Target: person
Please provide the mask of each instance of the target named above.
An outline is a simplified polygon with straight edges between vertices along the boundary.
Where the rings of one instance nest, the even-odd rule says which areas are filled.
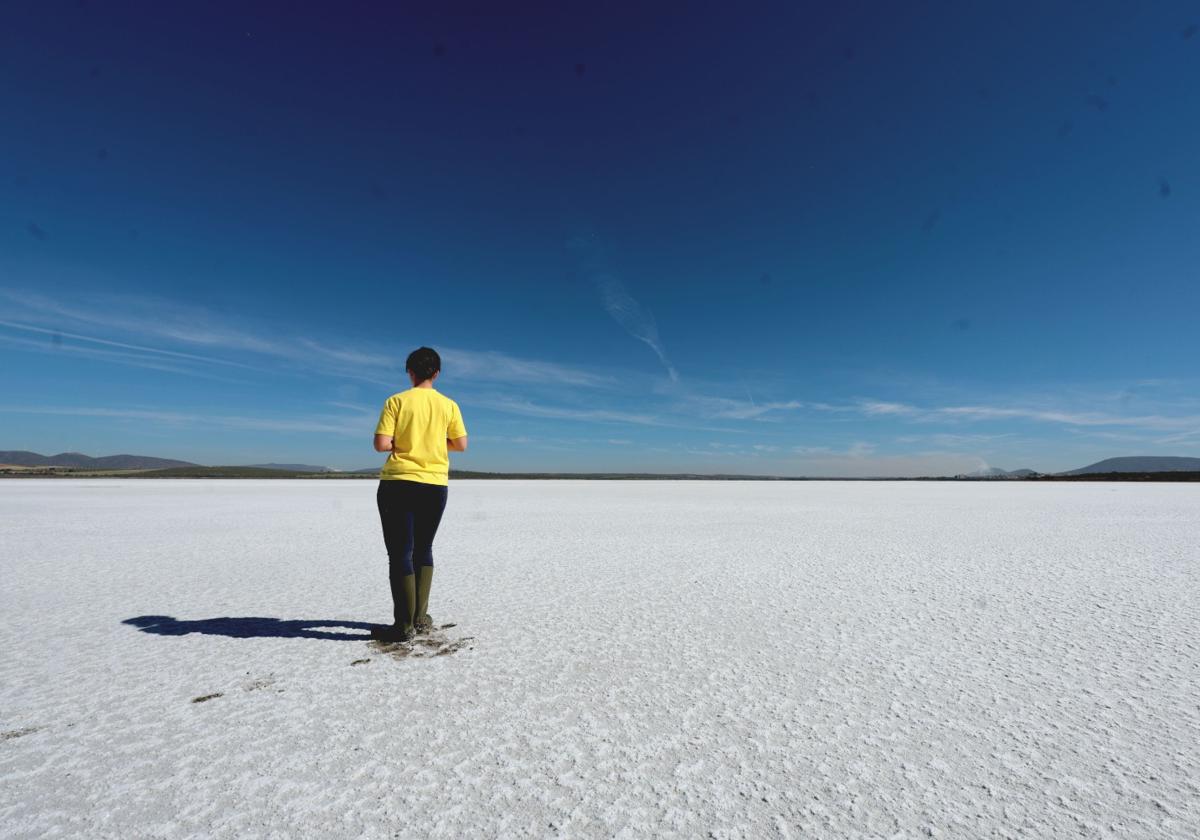
[[[405,367],[413,387],[389,397],[383,406],[374,437],[375,451],[390,453],[381,471],[376,499],[389,561],[389,573],[394,615],[393,625],[374,628],[372,637],[386,641],[407,641],[432,628],[432,620],[427,611],[433,571],[432,545],[448,500],[449,451],[466,452],[467,433],[458,404],[432,387],[441,372],[441,359],[434,349],[422,346],[408,356]]]

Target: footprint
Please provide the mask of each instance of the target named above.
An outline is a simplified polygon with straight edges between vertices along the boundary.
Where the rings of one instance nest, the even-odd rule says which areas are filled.
[[[25,736],[39,731],[43,727],[26,727],[18,729],[5,731],[0,734],[0,741],[5,741]]]
[[[411,648],[407,643],[401,642],[386,642],[379,640],[374,640],[368,643],[370,647],[380,653],[388,654],[395,658],[404,658],[410,653]]]
[[[464,637],[460,639],[451,639],[436,631],[427,635],[417,637],[407,642],[385,642],[376,640],[369,643],[370,647],[380,653],[387,654],[396,659],[413,658],[427,658],[455,653],[464,648],[474,649],[466,644],[475,637]]]
[[[474,637],[468,637],[445,645],[434,653],[435,656],[441,656],[455,653],[467,645],[467,642]]]

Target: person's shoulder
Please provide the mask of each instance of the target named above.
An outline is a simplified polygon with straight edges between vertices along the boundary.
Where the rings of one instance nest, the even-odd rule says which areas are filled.
[[[395,393],[390,396],[385,400],[385,404],[392,404],[399,403],[405,395],[407,393],[403,391]]]
[[[453,407],[454,409],[458,409],[458,404],[455,400],[443,393],[437,391],[438,396],[442,398],[447,406]]]

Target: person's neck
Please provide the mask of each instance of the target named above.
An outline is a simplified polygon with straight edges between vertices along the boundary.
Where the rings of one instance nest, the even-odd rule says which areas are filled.
[[[413,385],[414,388],[418,388],[433,389],[433,385],[432,380],[426,380],[418,384]]]

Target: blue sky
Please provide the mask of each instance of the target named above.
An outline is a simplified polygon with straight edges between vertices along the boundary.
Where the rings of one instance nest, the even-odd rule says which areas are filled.
[[[378,462],[369,442],[382,400],[405,386],[404,356],[422,343],[440,349],[446,366],[438,388],[460,401],[472,440],[461,469],[619,470],[851,476],[950,474],[990,466],[1060,470],[1123,454],[1199,455],[1200,149],[1200,13],[1193,4],[998,4],[731,4],[465,6],[384,11],[370,3],[319,12],[234,3],[165,11],[162,4],[50,2],[6,9],[0,27],[0,100],[8,117],[0,137],[0,449],[150,454],[208,463],[303,462],[355,469]]]

